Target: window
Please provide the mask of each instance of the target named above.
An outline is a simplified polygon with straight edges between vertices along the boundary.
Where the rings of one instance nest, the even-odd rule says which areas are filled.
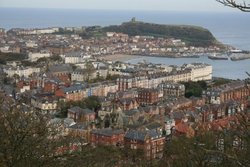
[[[224,151],[224,140],[225,139],[222,138],[218,139],[217,145],[218,149],[218,150],[223,151]]]

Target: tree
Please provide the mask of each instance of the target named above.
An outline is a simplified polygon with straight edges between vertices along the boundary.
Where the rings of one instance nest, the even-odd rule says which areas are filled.
[[[166,143],[165,149],[165,153],[163,158],[160,162],[160,164],[166,164],[177,167],[186,166],[200,167],[205,166],[229,167],[240,166],[245,167],[249,166],[250,162],[250,156],[249,158],[250,150],[250,114],[246,113],[241,113],[236,116],[235,120],[230,123],[231,124],[230,128],[219,131],[209,131],[206,129],[200,128],[199,127],[195,137],[189,138],[182,136],[174,137],[173,139]],[[221,139],[224,141],[220,145],[218,144]]]
[[[190,81],[191,82],[186,82],[182,83],[185,85],[185,97],[189,98],[189,97],[193,96],[197,97],[201,97],[202,91],[207,89],[207,85],[205,81],[192,82]]]
[[[244,12],[250,12],[250,3],[245,1],[240,0],[242,1],[239,2],[238,0],[215,0],[218,2],[226,6],[233,7],[231,8],[236,8]]]
[[[0,118],[0,166],[6,167],[37,166],[52,166],[58,160],[58,156],[55,156],[56,150],[62,145],[66,144],[66,138],[59,137],[58,133],[57,128],[51,125],[49,117],[40,113],[41,112],[35,111],[31,112],[31,111],[26,112],[22,111],[20,105],[6,105],[4,101],[1,99]],[[3,110],[3,105],[5,107]]]
[[[85,99],[84,100],[85,104],[87,108],[92,109],[95,111],[97,111],[101,105],[99,100],[97,96],[90,96]]]
[[[89,82],[91,74],[95,71],[95,68],[91,62],[87,61],[85,65],[85,67],[87,74],[87,79]]]

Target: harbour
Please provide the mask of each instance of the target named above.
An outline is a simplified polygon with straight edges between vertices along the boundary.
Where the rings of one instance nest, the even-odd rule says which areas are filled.
[[[157,64],[176,65],[180,66],[180,65],[192,63],[204,63],[211,64],[213,68],[213,77],[219,77],[233,79],[237,80],[238,79],[245,79],[249,76],[245,73],[250,71],[250,59],[247,59],[239,61],[231,61],[230,59],[226,60],[214,60],[210,59],[206,56],[201,56],[198,58],[181,58],[175,59],[177,58],[157,57],[142,56],[138,57],[138,56],[125,61],[125,62],[132,63],[132,64],[145,61],[148,62]]]

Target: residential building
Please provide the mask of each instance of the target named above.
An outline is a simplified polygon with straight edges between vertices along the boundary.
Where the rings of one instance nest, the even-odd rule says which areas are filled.
[[[28,57],[29,61],[34,62],[41,58],[47,58],[51,56],[52,55],[48,52],[44,51],[42,52],[32,53],[31,51],[28,55]]]
[[[59,99],[56,97],[50,94],[36,94],[31,97],[31,105],[36,108],[42,110],[44,112],[55,113],[57,111],[58,107],[58,103]]]
[[[211,80],[212,78],[212,66],[207,64],[201,63],[194,63],[190,64],[186,64],[181,67],[183,67],[187,69],[191,69],[191,81],[196,81],[207,80]]]
[[[68,135],[73,137],[80,138],[84,140],[86,141],[84,142],[90,142],[90,135],[91,127],[87,124],[84,122],[78,122],[72,125],[67,128],[68,132]]]
[[[205,97],[206,98],[208,103],[215,104],[219,104],[232,100],[246,100],[247,97],[250,96],[250,87],[246,85],[247,84],[243,81],[236,81],[217,87],[212,88],[203,92],[203,97]]]
[[[72,72],[73,71],[71,66],[68,64],[61,64],[59,65],[53,65],[49,67],[49,72],[52,76],[56,76],[59,77],[64,75],[69,76]]]
[[[159,132],[156,130],[147,131],[133,130],[132,129],[127,131],[124,137],[124,143],[125,147],[132,149],[139,149],[143,150],[144,153],[146,158],[149,160],[158,158],[162,158],[163,154],[163,150],[165,142],[165,137],[162,136],[161,132]]]
[[[65,57],[64,62],[67,64],[75,64],[84,62],[92,57],[90,56],[92,55],[88,55],[82,52],[77,52],[73,51],[75,52],[69,52],[65,54]]]
[[[55,95],[59,97],[63,97],[67,100],[65,101],[79,101],[83,99],[85,97],[86,97],[84,89],[84,86],[82,85],[73,85],[69,87],[65,87],[58,89],[59,90],[55,91]]]
[[[93,145],[109,145],[118,146],[122,146],[124,142],[124,131],[121,129],[103,128],[105,129],[96,129],[91,131],[90,134],[90,143]]]
[[[117,79],[118,89],[120,91],[122,91],[132,88],[132,82],[133,78],[129,77],[121,77],[123,78],[119,78]]]
[[[175,128],[175,135],[178,136],[185,135],[186,137],[190,137],[190,138],[194,136],[195,135],[195,131],[194,130],[188,122],[180,121],[182,122],[176,123]]]
[[[165,122],[165,126],[166,136],[167,136],[171,135],[174,131],[175,127],[175,121],[171,116],[167,116],[166,115],[165,120],[164,124]]]
[[[71,76],[71,80],[73,81],[77,81],[81,82],[86,81],[89,79],[88,75],[89,75],[88,71],[86,69],[82,69],[78,68],[76,70],[72,72]]]
[[[2,70],[7,74],[8,77],[13,77],[14,75],[18,75],[20,77],[27,77],[27,78],[34,73],[38,73],[40,72],[40,68],[32,67],[23,67],[18,66],[16,67],[7,67]]]
[[[125,98],[123,99],[118,99],[117,102],[116,102],[119,107],[124,111],[124,110],[128,110],[137,109],[139,106],[139,104],[136,99],[132,98]]]
[[[163,83],[159,85],[159,89],[160,87],[163,91],[163,96],[166,97],[184,97],[185,93],[185,86],[182,84],[176,83],[172,83],[168,82],[170,83]]]
[[[55,93],[56,90],[58,90],[61,83],[55,80],[51,79],[52,80],[45,80],[43,83],[42,88],[43,86],[43,91],[46,92],[51,93]]]
[[[92,122],[94,121],[96,116],[94,115],[96,115],[94,111],[91,110],[86,108],[87,109],[83,109],[77,106],[76,106],[74,107],[73,107],[69,109],[68,110],[68,115],[67,117],[72,119],[76,122]]]
[[[139,89],[138,91],[138,95],[137,100],[139,104],[144,105],[149,105],[158,103],[160,101],[159,94],[160,93],[158,89]]]

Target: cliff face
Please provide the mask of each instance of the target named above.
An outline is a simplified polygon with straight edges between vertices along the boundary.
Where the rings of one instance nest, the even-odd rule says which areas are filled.
[[[159,37],[166,37],[171,38],[180,39],[187,43],[187,45],[198,46],[204,46],[217,45],[218,43],[217,41],[210,31],[204,28],[196,26],[182,25],[165,25],[148,23],[131,21],[132,22],[127,22],[120,25],[116,25],[105,27],[102,29],[106,32],[110,31],[115,32],[120,32],[125,33],[131,36],[139,35],[143,35]]]

